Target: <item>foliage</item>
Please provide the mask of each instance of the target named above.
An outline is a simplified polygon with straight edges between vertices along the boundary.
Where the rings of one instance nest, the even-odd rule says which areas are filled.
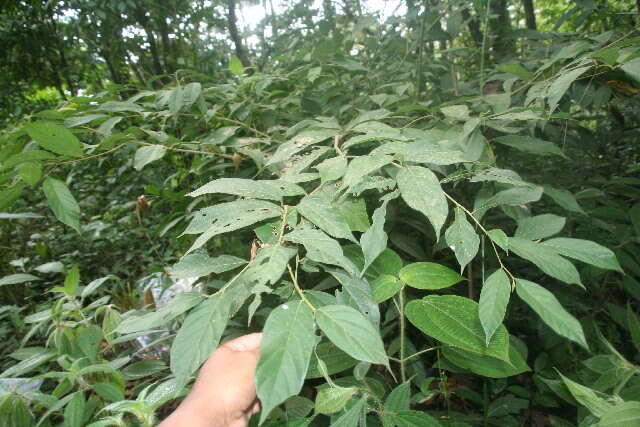
[[[154,425],[185,395],[198,368],[220,341],[252,331],[265,332],[255,380],[264,411],[251,422],[268,426],[557,425],[616,425],[640,417],[640,323],[636,310],[640,296],[640,219],[637,136],[640,46],[627,27],[609,27],[594,15],[582,21],[564,15],[556,26],[582,29],[581,33],[509,31],[509,43],[491,38],[507,5],[490,15],[482,3],[471,14],[464,3],[446,2],[424,7],[407,1],[407,16],[382,20],[348,0],[341,14],[327,1],[321,14],[301,1],[288,11],[268,17],[272,31],[289,22],[291,31],[274,35],[264,67],[252,67],[229,55],[215,70],[219,83],[190,72],[168,74],[134,92],[115,77],[135,75],[123,65],[111,77],[113,88],[72,97],[56,108],[37,112],[0,134],[0,226],[3,250],[0,284],[1,378],[28,378],[31,382],[0,394],[0,416],[16,425]],[[192,277],[199,286],[168,299],[152,291]],[[104,24],[86,26],[103,42]],[[162,22],[152,10],[137,21]],[[320,24],[313,30],[299,28],[299,22]],[[473,39],[479,16],[482,40]],[[140,286],[141,276],[153,281],[154,287]],[[176,2],[187,11],[199,3]],[[121,42],[140,49],[140,39]]]

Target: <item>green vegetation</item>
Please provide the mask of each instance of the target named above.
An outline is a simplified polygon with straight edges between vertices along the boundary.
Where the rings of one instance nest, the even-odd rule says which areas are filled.
[[[640,40],[634,3],[548,0],[398,1],[382,16],[375,1],[212,2],[193,0],[63,0],[2,3],[0,16],[0,124],[0,424],[19,426],[154,426],[188,392],[198,368],[220,341],[258,330],[266,334],[255,379],[263,410],[251,423],[267,426],[640,426],[640,102]],[[242,25],[241,14],[265,11],[255,28]]]

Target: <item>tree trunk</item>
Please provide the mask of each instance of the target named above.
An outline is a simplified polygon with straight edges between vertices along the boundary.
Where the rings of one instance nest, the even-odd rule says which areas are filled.
[[[498,16],[490,20],[491,33],[494,37],[493,49],[494,51],[494,59],[497,60],[500,58],[509,56],[515,53],[515,45],[513,41],[510,20],[508,13],[506,0],[493,0],[491,3],[491,10],[492,14]]]
[[[153,71],[156,75],[165,74],[159,55],[156,40],[154,35],[144,8],[141,4],[136,2],[136,6],[134,11],[136,20],[138,21],[145,31],[147,35],[147,40],[149,44],[149,49],[152,55]]]
[[[460,11],[464,20],[467,24],[472,38],[476,46],[476,47],[480,47],[482,43],[482,34],[480,28],[480,24],[476,16],[472,16],[469,12],[468,8],[464,8]]]
[[[236,0],[228,0],[227,21],[230,37],[234,44],[236,55],[250,75],[252,72],[252,64],[241,38],[237,27],[236,8]]]
[[[525,16],[526,28],[533,30],[537,30],[534,5],[533,0],[522,0]]]

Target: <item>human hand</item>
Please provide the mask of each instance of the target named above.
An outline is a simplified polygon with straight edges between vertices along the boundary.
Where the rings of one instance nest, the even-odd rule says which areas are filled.
[[[252,333],[227,342],[218,347],[201,368],[193,388],[189,395],[171,415],[161,423],[160,427],[187,426],[200,427],[247,427],[250,416],[259,411],[260,407],[256,394],[254,379],[255,370],[259,355],[259,350],[262,337],[262,333]]]

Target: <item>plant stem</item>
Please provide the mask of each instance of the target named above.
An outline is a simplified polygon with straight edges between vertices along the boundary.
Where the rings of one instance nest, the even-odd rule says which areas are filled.
[[[446,197],[453,203],[471,217],[471,218],[478,226],[483,232],[488,237],[498,261],[501,267],[510,278],[512,283],[512,287],[515,286],[515,277],[506,267],[503,263],[496,246],[488,232],[484,226],[475,217],[472,212],[471,212],[447,193],[443,192]]]
[[[634,368],[629,371],[618,385],[614,388],[613,393],[614,395],[618,395],[623,388],[634,375],[639,372],[636,368]]]
[[[303,302],[305,302],[314,314],[317,310],[309,301],[304,294],[298,283],[297,278],[297,272],[295,275],[290,265],[287,265],[288,270],[289,272],[295,289],[301,298]],[[297,266],[297,261],[296,264]]]
[[[405,345],[406,323],[404,312],[405,301],[404,294],[404,288],[402,288],[399,293],[399,305],[400,327],[400,371],[401,381],[404,383],[406,380],[406,368],[405,349]]]
[[[481,50],[480,75],[480,96],[483,96],[484,92],[484,74],[485,52],[486,44],[488,29],[489,11],[490,11],[491,0],[487,0],[487,3],[485,12],[485,16],[484,29]]]

